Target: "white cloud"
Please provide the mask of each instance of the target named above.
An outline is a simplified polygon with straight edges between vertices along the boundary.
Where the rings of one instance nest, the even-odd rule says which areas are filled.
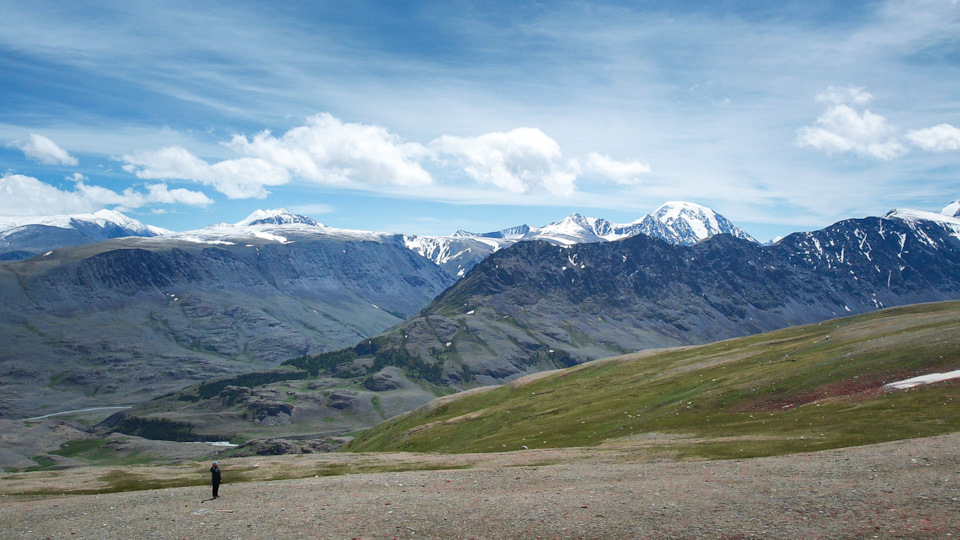
[[[329,114],[324,113],[310,117],[305,125],[291,129],[279,138],[266,131],[257,134],[250,140],[241,135],[234,136],[228,146],[243,155],[260,159],[288,170],[297,176],[324,184],[342,185],[363,184],[380,184],[404,186],[420,186],[432,184],[434,178],[420,165],[420,160],[428,155],[426,148],[417,143],[405,142],[381,126],[352,123],[345,123]]]
[[[165,184],[148,185],[146,194],[127,187],[121,194],[100,186],[89,185],[79,180],[72,191],[65,191],[32,177],[16,174],[11,174],[0,177],[0,215],[19,216],[66,214],[93,212],[115,204],[125,208],[138,208],[149,204],[162,203],[169,204],[178,203],[199,206],[206,206],[214,202],[202,193],[181,189],[169,190]]]
[[[618,161],[605,154],[590,153],[583,162],[565,158],[557,141],[536,128],[518,128],[505,132],[490,132],[474,137],[441,136],[426,144],[406,141],[382,126],[344,122],[326,112],[309,117],[304,125],[290,129],[280,136],[275,136],[267,129],[250,137],[239,133],[223,145],[244,157],[210,164],[179,145],[122,155],[123,169],[144,179],[187,179],[211,185],[231,198],[266,197],[266,186],[286,184],[291,178],[352,189],[379,189],[397,194],[404,193],[442,199],[441,193],[474,193],[464,185],[476,183],[497,194],[548,194],[567,198],[576,191],[576,181],[581,171],[622,185],[638,183],[640,175],[650,172],[650,166],[638,161]],[[441,175],[439,181],[424,167],[429,161],[432,172]],[[323,213],[324,207],[309,213]]]
[[[884,117],[865,109],[860,113],[844,103],[831,107],[818,118],[815,126],[805,126],[797,130],[797,143],[802,146],[809,146],[830,153],[840,153],[853,152],[859,155],[890,160],[905,154],[908,150],[898,139],[894,128],[889,125]]]
[[[943,123],[929,128],[909,131],[905,136],[909,141],[921,149],[932,152],[943,152],[960,150],[960,129],[950,124]]]
[[[824,102],[836,105],[845,104],[864,105],[873,99],[872,94],[868,93],[861,87],[842,87],[828,86],[827,89],[816,96],[817,101]]]
[[[576,173],[574,164],[562,161],[562,153],[557,142],[536,128],[517,128],[507,132],[493,132],[470,138],[465,138],[446,135],[434,140],[429,146],[439,155],[449,157],[452,162],[462,168],[469,177],[482,184],[491,184],[516,194],[543,189],[555,195],[570,196],[575,190]]]
[[[639,183],[642,175],[651,171],[650,166],[638,161],[627,162],[615,160],[606,155],[594,152],[587,154],[587,158],[583,165],[583,169],[587,172],[591,172],[603,176],[612,180],[618,184],[632,184]]]
[[[321,203],[313,203],[309,204],[305,204],[301,205],[289,206],[288,209],[293,212],[306,215],[331,213],[335,211],[334,207],[330,205]]]
[[[31,133],[27,142],[14,142],[10,146],[20,149],[28,159],[47,165],[70,165],[74,166],[78,164],[78,160],[72,156],[65,150],[48,138],[39,134]]]
[[[213,186],[217,190],[232,199],[251,198],[264,198],[269,193],[264,187],[286,184],[289,180],[289,175],[286,169],[258,158],[244,158],[220,161],[212,165],[192,154],[182,147],[168,147],[155,151],[144,151],[122,156],[124,170],[144,179],[179,179],[190,180]]]
[[[162,183],[146,185],[147,193],[142,195],[142,205],[159,203],[166,204],[183,204],[191,206],[196,206],[205,207],[215,202],[203,193],[198,191],[193,191],[182,188],[169,189],[167,185]],[[137,194],[129,189],[124,190],[124,195],[131,198]],[[132,206],[130,202],[124,202],[124,206]]]

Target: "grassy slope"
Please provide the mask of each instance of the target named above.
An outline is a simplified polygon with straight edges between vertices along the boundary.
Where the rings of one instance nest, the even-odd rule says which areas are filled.
[[[641,436],[656,440],[650,433],[666,434],[661,450],[680,457],[726,458],[772,455],[858,445],[960,430],[960,382],[947,382],[904,391],[880,391],[882,384],[926,373],[960,369],[960,301],[902,307],[696,347],[620,357],[571,368],[520,386],[509,385],[407,413],[359,435],[345,451],[375,451],[484,452],[536,448],[590,446],[621,437]]]

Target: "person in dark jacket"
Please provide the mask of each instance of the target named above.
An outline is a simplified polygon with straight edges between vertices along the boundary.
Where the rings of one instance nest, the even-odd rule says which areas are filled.
[[[211,474],[212,492],[212,498],[217,500],[218,496],[218,490],[221,483],[221,470],[218,461],[214,461],[212,466],[210,469]]]

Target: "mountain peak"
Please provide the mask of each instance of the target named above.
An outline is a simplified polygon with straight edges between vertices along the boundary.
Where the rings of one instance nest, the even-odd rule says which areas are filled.
[[[103,209],[93,213],[24,217],[0,217],[0,260],[17,260],[58,248],[99,242],[114,238],[135,236],[140,237],[151,237],[172,234],[172,231],[148,225],[114,210]]]
[[[642,219],[639,223],[640,232],[652,236],[659,237],[676,244],[691,245],[717,234],[727,233],[739,238],[757,242],[751,236],[727,219],[710,208],[698,204],[685,201],[668,201],[657,208],[654,212]]]
[[[574,213],[558,221],[544,226],[537,231],[537,237],[567,245],[578,243],[603,241],[607,235],[611,234],[613,230],[613,225],[605,219],[600,218],[586,217],[578,213]]]
[[[910,223],[914,223],[920,221],[925,221],[948,225],[954,228],[960,226],[960,216],[956,217],[943,211],[939,212],[933,212],[902,208],[889,211],[882,217],[885,219],[899,219]],[[943,210],[949,210],[949,206]]]
[[[240,227],[244,226],[263,225],[277,225],[300,224],[323,227],[324,225],[306,216],[295,214],[284,208],[263,210],[259,209],[250,214],[247,218],[235,224]]]
[[[707,216],[712,217],[718,214],[710,208],[694,203],[683,201],[669,201],[664,203],[650,214],[662,222],[672,221],[683,215],[690,215]]]
[[[165,229],[151,226],[115,210],[102,209],[93,213],[86,213],[40,216],[10,217],[0,218],[0,231],[32,225],[40,225],[68,229],[88,228],[93,227],[101,228],[115,228],[122,229],[130,235],[143,236],[154,236],[170,233]]]
[[[960,199],[958,199],[949,204],[942,209],[938,213],[952,217],[960,217]]]

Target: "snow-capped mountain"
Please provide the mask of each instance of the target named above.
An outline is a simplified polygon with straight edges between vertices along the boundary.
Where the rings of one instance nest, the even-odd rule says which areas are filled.
[[[566,245],[607,241],[617,238],[612,237],[615,225],[608,221],[601,218],[585,217],[577,212],[558,221],[529,232],[524,239],[538,239],[561,245]]]
[[[562,246],[570,246],[579,244],[614,241],[640,234],[644,234],[678,245],[692,245],[716,234],[726,233],[752,242],[756,240],[723,216],[711,209],[694,203],[674,201],[663,204],[653,213],[628,224],[617,224],[602,218],[588,217],[575,213],[560,220],[540,227],[523,225],[488,233],[476,233],[460,230],[451,237],[429,237],[432,249],[423,249],[423,242],[407,241],[408,247],[448,268],[455,267],[458,276],[491,253],[520,241],[539,240]],[[467,238],[483,242],[483,245],[465,246]],[[460,249],[444,246],[452,241],[461,245]],[[498,245],[492,245],[489,241],[495,241]]]
[[[948,214],[931,212],[909,209],[895,209],[882,216],[886,219],[896,219],[906,222],[913,230],[921,230],[932,227],[936,229],[943,229],[949,235],[960,240],[960,217],[955,217]],[[948,205],[944,210],[950,209]],[[925,237],[921,234],[921,238]]]
[[[131,236],[148,237],[168,235],[171,231],[142,223],[117,211],[104,209],[93,213],[36,217],[0,217],[0,260],[20,260],[61,247],[80,245],[100,242],[108,239]]]
[[[542,240],[561,245],[567,245],[618,240],[641,233],[661,239],[673,244],[691,245],[714,235],[724,233],[755,242],[752,237],[723,216],[711,209],[697,204],[679,201],[671,201],[662,205],[652,213],[628,224],[616,224],[602,218],[586,217],[576,213],[555,222],[539,227],[524,225],[496,232],[480,234],[458,230],[456,237],[477,237],[516,240]]]
[[[723,216],[711,209],[697,204],[679,201],[671,201],[662,205],[652,213],[631,225],[628,236],[639,233],[660,238],[672,244],[692,245],[714,235],[723,233],[757,243],[755,239]]]
[[[284,208],[264,210],[256,210],[245,219],[235,224],[235,226],[240,227],[259,225],[277,225],[300,224],[321,227],[325,227],[322,223],[305,216],[295,214]]]
[[[397,237],[405,247],[434,262],[452,276],[461,277],[476,264],[495,252],[516,242],[512,239],[492,238],[480,236],[462,236],[442,237],[407,235]]]
[[[530,233],[531,227],[527,225],[520,225],[498,231],[486,233],[474,233],[462,230],[459,230],[452,236],[457,237],[478,237],[504,239],[518,240]]]
[[[172,233],[169,238],[190,242],[217,245],[231,245],[236,244],[257,245],[267,242],[274,242],[283,244],[312,239],[325,239],[354,240],[396,243],[396,234],[333,228],[325,225],[311,218],[291,212],[284,208],[266,210],[258,209],[242,220],[234,224],[219,223],[196,230]]]
[[[960,200],[956,200],[944,207],[939,213],[945,215],[952,217],[960,217]]]

